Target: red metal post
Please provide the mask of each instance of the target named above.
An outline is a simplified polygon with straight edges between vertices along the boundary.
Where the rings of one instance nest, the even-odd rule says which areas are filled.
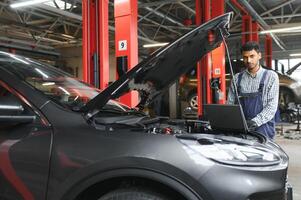
[[[211,62],[209,54],[206,54],[197,65],[197,84],[198,106],[198,115],[200,118],[203,114],[203,104],[206,103],[210,103],[211,101],[211,94],[210,83],[209,83],[211,75]],[[201,25],[201,24],[206,22],[206,21],[210,20],[210,0],[197,0],[195,1],[196,5],[196,25]]]
[[[88,83],[96,86],[103,89],[108,85],[109,77],[109,54],[108,31],[108,0],[83,0],[82,3],[83,30],[83,80]],[[98,79],[94,79],[97,75]]]
[[[218,103],[223,104],[226,102],[226,92],[225,63],[225,49],[224,44],[220,44],[222,45],[216,49],[212,52],[212,78],[219,78],[220,82],[220,95]],[[215,0],[213,4],[212,5],[212,18],[219,16],[219,15],[224,14],[225,8],[225,0]]]
[[[100,89],[104,89],[108,86],[109,78],[109,29],[108,31],[109,23],[109,19],[108,15],[109,11],[109,0],[98,0],[98,39],[99,65],[99,77],[100,77],[99,81],[99,85]]]
[[[201,62],[198,62],[197,65],[197,87],[198,105],[198,116],[201,116],[203,113],[203,86],[201,74]],[[201,25],[202,21],[201,13],[202,9],[202,7],[201,0],[197,0],[195,1],[196,7],[196,13],[195,17],[196,25]]]
[[[83,0],[82,3],[83,31],[83,80],[88,83],[90,84],[94,84],[94,76],[93,72],[94,72],[93,58],[93,54],[96,50],[96,43],[91,41],[94,39],[95,42],[96,36],[95,25],[96,19],[95,12],[96,6],[95,1],[85,0]]]
[[[132,68],[138,64],[138,38],[137,21],[138,13],[137,0],[115,0],[114,3],[115,25],[115,38],[116,58],[124,58],[121,60],[126,61],[127,67],[126,71]],[[121,102],[131,107],[137,106],[138,102],[138,92],[131,92],[126,94],[120,98]]]
[[[258,33],[259,29],[258,22],[254,21],[252,23],[252,41],[259,42],[259,34]]]
[[[271,36],[267,34],[265,38],[265,63],[266,67],[271,68],[272,66],[272,40]]]
[[[245,42],[251,41],[252,37],[252,20],[251,16],[247,15],[243,15],[242,18],[242,44],[247,43]]]

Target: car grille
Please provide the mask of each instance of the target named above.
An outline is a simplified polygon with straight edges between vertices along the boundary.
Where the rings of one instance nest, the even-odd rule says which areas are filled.
[[[277,191],[265,192],[260,193],[256,193],[252,195],[247,199],[250,200],[286,200],[286,197],[285,190],[281,190]]]

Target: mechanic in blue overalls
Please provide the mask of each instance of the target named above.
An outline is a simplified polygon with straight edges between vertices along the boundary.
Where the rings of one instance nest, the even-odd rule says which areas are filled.
[[[241,50],[242,55],[244,64],[246,68],[245,70],[235,75],[236,82],[239,99],[242,106],[249,130],[254,130],[266,136],[271,139],[273,139],[275,134],[275,116],[278,106],[279,82],[278,75],[272,70],[267,69],[262,67],[259,62],[261,58],[261,55],[258,43],[252,41],[244,44]],[[235,92],[233,80],[228,94],[227,104],[236,104],[238,103]]]

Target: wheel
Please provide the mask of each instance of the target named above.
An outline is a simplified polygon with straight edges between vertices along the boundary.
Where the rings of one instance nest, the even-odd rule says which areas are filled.
[[[188,100],[189,105],[192,109],[197,110],[198,108],[198,100],[197,93],[191,93],[193,94],[189,95]]]
[[[284,122],[292,122],[292,118],[290,114],[288,113],[283,113],[279,116],[281,116],[281,121]]]
[[[110,192],[99,198],[98,200],[169,200],[169,199],[158,193],[154,192],[154,191],[143,188],[125,188],[123,189],[117,189]]]
[[[291,91],[290,91],[286,89],[280,89],[279,94],[279,104],[282,106],[287,107],[290,102],[294,102],[294,97]]]

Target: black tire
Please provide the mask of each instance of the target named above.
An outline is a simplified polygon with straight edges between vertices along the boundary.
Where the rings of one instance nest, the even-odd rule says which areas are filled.
[[[294,96],[292,92],[290,90],[286,89],[280,89],[279,94],[279,104],[282,106],[287,107],[290,102],[294,102]]]
[[[123,189],[117,189],[109,192],[98,199],[99,200],[169,200],[168,198],[154,191],[143,188],[125,188]]]
[[[281,116],[281,122],[292,122],[293,121],[292,118],[289,113],[283,113],[279,116]]]
[[[197,98],[198,100],[197,93],[191,93],[188,97],[187,101],[188,101],[189,106],[194,110],[197,110],[198,109],[198,105]]]

